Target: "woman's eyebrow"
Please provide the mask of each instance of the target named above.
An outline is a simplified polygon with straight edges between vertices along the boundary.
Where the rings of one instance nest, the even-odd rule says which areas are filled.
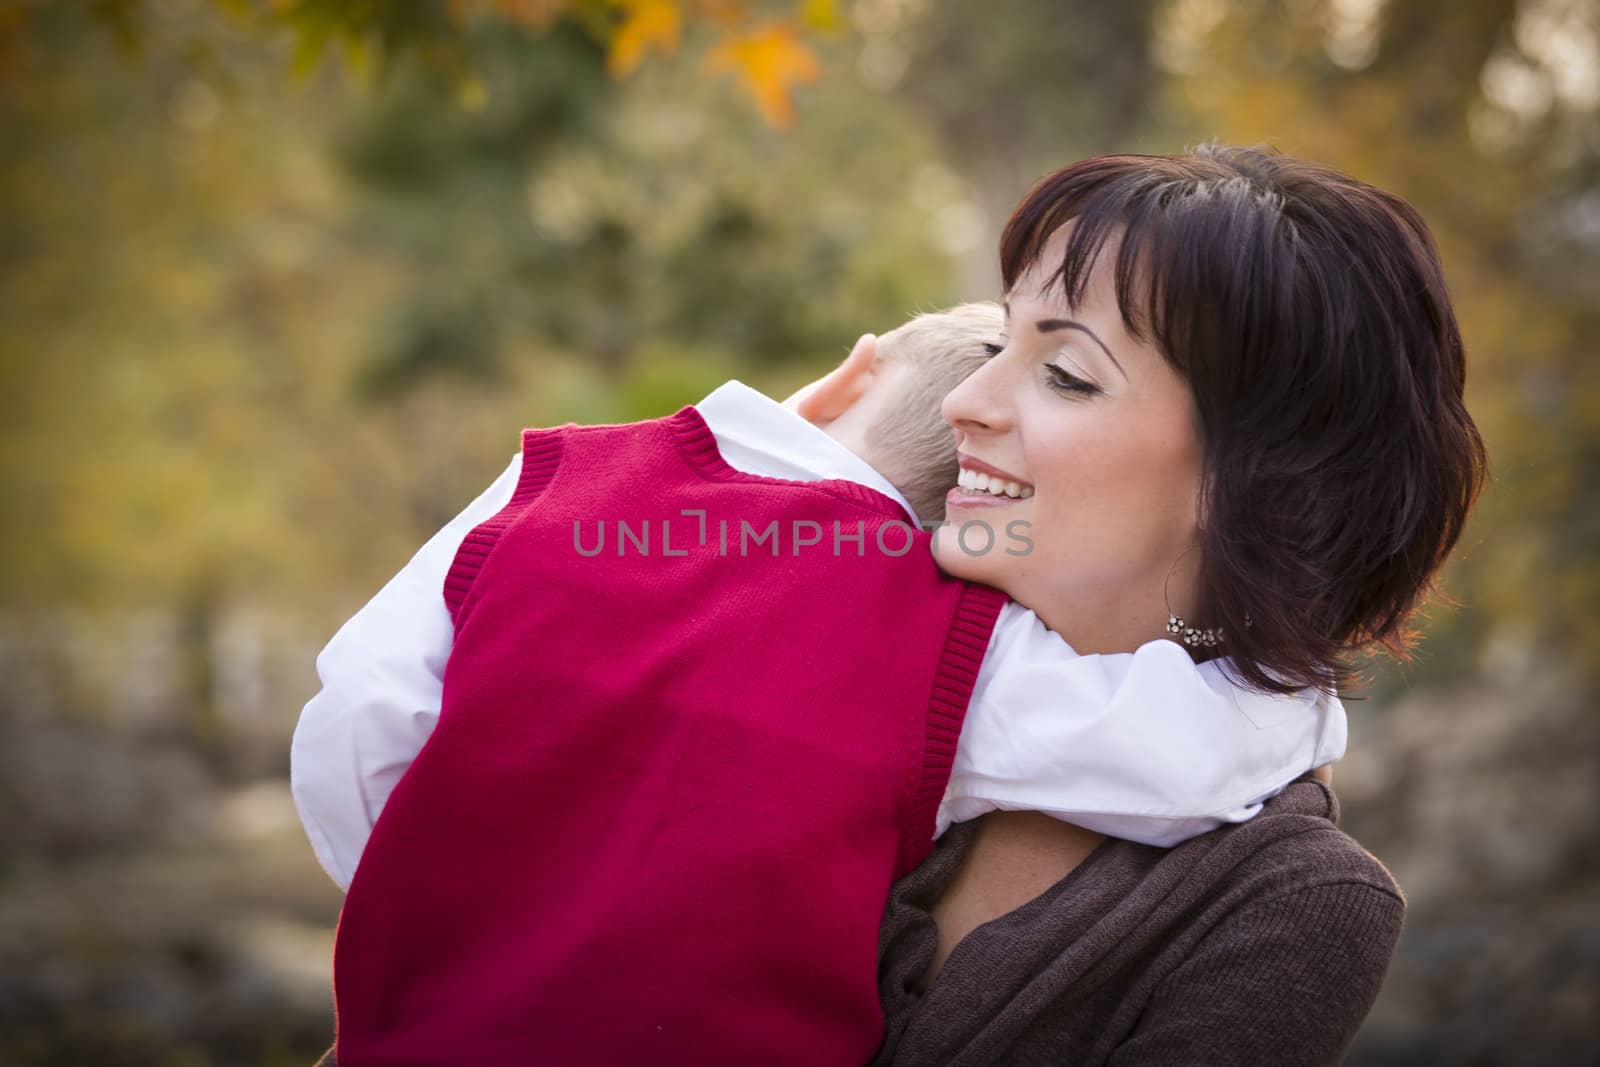
[[[1060,319],[1044,319],[1037,322],[1036,327],[1040,333],[1048,333],[1066,329],[1078,330],[1089,336],[1105,353],[1126,380],[1128,376],[1120,363],[1100,338],[1086,326],[1075,321]]]

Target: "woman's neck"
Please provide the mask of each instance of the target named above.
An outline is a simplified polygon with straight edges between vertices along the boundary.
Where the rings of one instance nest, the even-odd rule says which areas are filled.
[[[1194,602],[1195,575],[1181,568],[1168,577],[1165,573],[1130,582],[1120,580],[1115,586],[1059,588],[1043,591],[1035,581],[1024,579],[1032,598],[1012,597],[1033,610],[1043,623],[1082,655],[1130,653],[1152,641],[1173,637],[1167,630],[1169,609],[1188,619],[1189,605]]]
[[[1104,606],[1098,610],[1084,610],[1080,607],[1070,611],[1058,606],[1047,605],[1044,609],[1034,608],[1035,612],[1046,627],[1057,634],[1081,655],[1133,652],[1148,642],[1170,636],[1165,629],[1166,615],[1147,612],[1128,611],[1127,605]]]

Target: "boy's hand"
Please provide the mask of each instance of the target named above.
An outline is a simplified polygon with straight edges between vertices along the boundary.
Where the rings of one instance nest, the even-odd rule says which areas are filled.
[[[1314,778],[1330,788],[1332,784],[1332,764],[1327,764],[1315,769],[1312,773]]]

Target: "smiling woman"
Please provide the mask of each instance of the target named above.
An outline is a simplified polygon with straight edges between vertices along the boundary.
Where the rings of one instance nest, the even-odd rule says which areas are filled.
[[[1007,322],[986,363],[947,396],[942,411],[957,437],[962,474],[937,543],[942,567],[1026,602],[1079,653],[1150,650],[1189,617],[1219,640],[1182,642],[1193,659],[1214,659],[1247,689],[1338,689],[1350,679],[1350,655],[1377,644],[1403,655],[1411,637],[1406,624],[1456,540],[1485,475],[1484,446],[1463,404],[1464,354],[1434,245],[1419,215],[1398,197],[1323,167],[1269,150],[1207,146],[1180,157],[1118,155],[1087,160],[1046,177],[1018,207],[1000,242]],[[1385,867],[1337,828],[1339,805],[1327,782],[1307,773],[1266,802],[1260,814],[1163,850],[1092,832],[1034,810],[997,810],[954,827],[925,862],[895,886],[880,935],[880,992],[889,1023],[875,1064],[1321,1064],[1338,1062],[1375,998],[1400,931],[1405,901]],[[1022,523],[1035,548],[1026,554],[963,551],[962,531],[978,522]]]
[[[949,497],[953,524],[979,506],[996,517],[1027,519],[1037,550],[1024,557],[963,554],[952,531],[941,533],[946,569],[1027,598],[1080,651],[1122,651],[1159,635],[1172,614],[1227,633],[1230,663],[1244,683],[1263,690],[1349,687],[1351,651],[1376,646],[1404,659],[1416,636],[1407,625],[1459,535],[1484,478],[1485,448],[1462,403],[1465,357],[1433,241],[1417,211],[1398,197],[1317,165],[1265,151],[1207,146],[1187,157],[1111,156],[1086,161],[1049,176],[1016,210],[1001,241],[1008,330],[990,362],[949,395],[943,411],[957,433],[962,467],[1035,488],[1031,499],[1007,502],[958,490]]]
[[[1161,591],[1176,559],[1190,564],[1173,582],[1180,590],[1193,586],[1194,558],[1183,551],[1195,539],[1201,459],[1200,430],[1188,386],[1151,343],[1134,338],[1122,321],[1111,276],[1103,266],[1092,272],[1082,298],[1070,309],[1046,288],[1067,244],[1073,227],[1069,222],[1049,238],[1039,259],[1009,289],[1005,343],[991,360],[948,395],[942,411],[957,433],[963,470],[1031,489],[1027,497],[995,497],[978,486],[952,490],[939,546],[946,570],[1027,599],[1048,625],[1082,653],[1124,651],[1160,635],[1166,618]],[[963,552],[962,523],[973,518],[1024,522],[1036,548],[1025,555]],[[1186,596],[1173,605],[1182,614],[1190,610]]]

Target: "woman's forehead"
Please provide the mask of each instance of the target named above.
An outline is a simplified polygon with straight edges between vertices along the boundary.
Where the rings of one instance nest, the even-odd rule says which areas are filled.
[[[1130,331],[1116,289],[1116,264],[1123,236],[1122,226],[1106,233],[1082,281],[1082,289],[1076,301],[1070,301],[1063,284],[1062,270],[1073,223],[1069,222],[1050,235],[1042,247],[1040,256],[1019,276],[1003,303],[1011,324],[1060,319],[1081,324],[1113,354],[1113,360],[1124,377],[1144,377],[1153,368],[1168,374],[1172,373],[1150,337]]]
[[[1063,286],[1062,272],[1067,248],[1075,222],[1069,220],[1050,235],[1041,247],[1040,254],[1017,279],[1005,299],[1006,307],[1021,300],[1035,300],[1079,313],[1102,312],[1109,311],[1116,316],[1118,309],[1114,280],[1114,267],[1121,243],[1121,229],[1107,233],[1095,252],[1082,292],[1076,302],[1069,301]]]

